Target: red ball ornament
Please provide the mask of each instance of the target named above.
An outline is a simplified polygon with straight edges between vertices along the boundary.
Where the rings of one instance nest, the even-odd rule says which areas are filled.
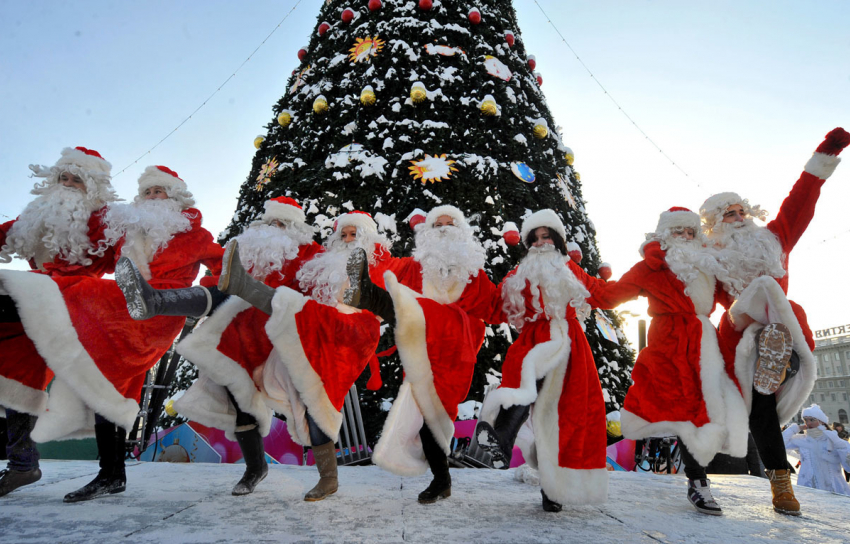
[[[381,0],[369,0],[368,5],[368,9],[371,11],[375,11],[381,8],[382,4]]]
[[[474,25],[478,25],[481,21],[481,16],[480,11],[476,8],[472,8],[468,14],[468,18],[470,22]]]
[[[424,223],[426,219],[426,215],[418,214],[418,213],[411,216],[409,220],[409,224],[412,230],[418,225]]]
[[[583,256],[582,251],[580,247],[577,243],[573,242],[567,242],[567,248],[568,254],[571,259],[575,264],[580,265]]]
[[[515,37],[512,31],[505,31],[505,40],[511,48],[513,46],[515,42]]]
[[[318,30],[318,32],[319,36],[323,36],[330,28],[330,24],[327,22],[323,22],[319,25]]]
[[[527,59],[527,62],[531,70],[535,70],[536,68],[536,59],[534,55],[529,55]]]
[[[303,61],[303,60],[307,54],[307,47],[309,46],[304,46],[299,49],[298,53],[298,57],[299,61]]]
[[[346,23],[350,23],[353,20],[354,16],[354,11],[350,8],[345,8],[342,13],[341,16],[342,21]]]
[[[539,87],[543,85],[543,80],[542,75],[538,74],[540,73],[535,73],[536,79],[538,83]]]
[[[420,9],[425,10],[429,10],[433,7],[433,3],[432,0],[419,0],[419,1],[418,5]]]
[[[515,246],[519,244],[521,240],[520,233],[515,230],[511,230],[503,233],[503,238],[506,244],[510,246]]]
[[[604,261],[600,266],[598,270],[599,275],[603,280],[608,281],[612,276],[612,269],[610,264]]]

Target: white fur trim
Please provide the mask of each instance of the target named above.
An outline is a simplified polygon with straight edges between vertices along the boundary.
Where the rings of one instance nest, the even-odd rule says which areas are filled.
[[[428,469],[428,464],[423,451],[419,433],[424,423],[424,419],[413,395],[411,385],[408,381],[404,381],[401,386],[391,408],[382,430],[381,437],[373,451],[372,460],[374,464],[394,474],[405,476],[418,476],[424,474]]]
[[[559,404],[563,389],[563,384],[569,363],[569,357],[559,359],[554,367],[547,373],[537,401],[534,406],[531,416],[534,429],[538,469],[541,488],[551,500],[563,504],[599,504],[607,501],[608,487],[608,473],[604,465],[596,469],[584,470],[567,468],[559,466],[559,428]],[[569,353],[570,343],[568,335],[565,339],[567,353]]]
[[[216,383],[203,371],[199,370],[198,377],[179,399],[174,401],[173,407],[177,412],[191,420],[206,426],[222,430],[228,439],[235,440],[236,416],[236,411],[228,397],[226,388]]]
[[[267,222],[276,219],[281,221],[304,222],[307,220],[303,209],[297,207],[290,204],[285,204],[270,200],[264,203],[264,208],[265,212],[262,217],[262,221]]]
[[[816,152],[807,162],[804,168],[804,171],[817,177],[826,180],[832,175],[838,164],[842,161],[839,157]]]
[[[265,330],[276,351],[281,367],[264,369],[263,383],[265,388],[269,377],[276,373],[285,372],[298,394],[297,402],[302,402],[317,425],[326,435],[336,442],[342,421],[342,415],[330,401],[321,378],[312,367],[303,349],[299,336],[295,317],[310,299],[291,289],[279,286],[272,301],[272,314],[266,325]],[[275,402],[266,390],[266,402],[276,410],[281,410],[289,422],[293,416],[291,409],[292,398],[284,398],[282,402]],[[267,367],[272,363],[270,357]]]
[[[807,344],[801,327],[785,294],[774,278],[763,276],[752,281],[729,310],[735,319],[745,313],[757,321],[745,330],[736,348],[735,363],[735,374],[742,388],[747,408],[751,409],[752,395],[752,386],[757,356],[756,340],[764,325],[773,322],[783,323],[791,332],[794,348],[800,359],[800,368],[797,374],[786,382],[777,392],[777,409],[780,425],[790,421],[802,407],[809,397],[817,378],[817,369],[815,359]]]
[[[569,361],[571,350],[571,343],[569,337],[569,323],[565,320],[551,320],[549,324],[550,330],[550,341],[535,345],[526,355],[522,363],[520,388],[499,388],[490,392],[484,400],[480,413],[479,419],[493,424],[500,408],[508,408],[514,405],[528,405],[534,403],[538,395],[536,385],[537,380],[543,378],[559,365]]]
[[[39,417],[31,435],[35,442],[42,443],[54,440],[64,440],[86,438],[94,436],[95,414],[71,388],[65,381],[57,377],[52,384],[48,400],[47,411]]]
[[[528,234],[540,227],[549,227],[556,231],[566,243],[566,232],[563,223],[556,213],[550,209],[544,209],[533,213],[523,221],[520,233],[521,239],[525,244]]]
[[[61,153],[61,157],[54,166],[58,167],[74,165],[97,175],[104,175],[108,177],[110,175],[112,166],[109,162],[102,158],[87,154],[74,148],[64,148]]]
[[[217,347],[225,330],[238,314],[252,307],[249,303],[237,297],[230,297],[190,335],[177,345],[177,352],[199,368],[199,377],[202,373],[209,381],[230,391],[242,411],[251,415],[256,419],[262,436],[268,436],[271,427],[272,411],[263,403],[263,396],[256,386],[253,377],[237,362],[218,351]],[[219,407],[214,413],[204,414],[205,409],[221,405],[220,392],[210,384],[196,382],[191,389],[197,387],[189,397],[175,402],[175,410],[202,424],[224,430],[229,439],[235,439],[236,411]],[[225,392],[224,401],[230,404]]]
[[[829,422],[829,418],[823,411],[818,404],[813,404],[803,410],[802,415],[804,417],[813,417],[817,419],[826,424],[830,423]]]
[[[355,226],[360,231],[377,233],[377,223],[370,217],[363,213],[357,213],[349,212],[338,217],[335,232],[341,232],[342,229],[347,226]]]
[[[69,388],[69,395],[74,395],[90,409],[123,428],[127,430],[131,429],[140,409],[135,399],[125,398],[100,371],[94,361],[80,342],[61,293],[57,285],[49,276],[19,271],[0,271],[0,281],[5,289],[14,299],[27,334],[41,355],[56,375],[56,381],[65,381]],[[46,414],[39,419],[32,436],[39,441],[62,439],[87,425],[88,418],[71,421],[52,427],[49,420],[63,416],[59,413],[70,400],[61,402],[50,393]]]
[[[453,219],[455,226],[461,226],[467,224],[466,218],[461,210],[454,206],[448,205],[443,205],[434,208],[429,211],[426,216],[425,224],[428,228],[432,228],[437,219],[443,215],[447,215]]]
[[[157,186],[167,189],[176,189],[186,191],[187,187],[186,183],[181,179],[165,172],[152,165],[147,167],[139,178],[138,183],[139,187],[138,194],[142,195],[146,189]]]
[[[410,384],[412,395],[421,415],[435,439],[445,453],[449,453],[449,445],[454,432],[454,424],[444,408],[434,385],[433,376],[427,350],[425,317],[422,309],[417,300],[421,295],[403,285],[399,284],[395,275],[387,270],[384,275],[386,289],[392,297],[396,316],[395,340],[405,374],[405,383]],[[392,452],[395,457],[391,459],[379,457],[375,462],[384,469],[402,475],[414,475],[403,467],[417,466],[415,462],[421,451],[421,442],[417,445],[415,441],[396,448],[381,446],[387,452]],[[404,431],[405,436],[417,436],[421,426],[411,412],[403,414],[397,412],[390,427],[385,423],[385,429],[398,431],[382,434],[380,441],[398,445],[402,440],[398,433]]]
[[[38,416],[42,414],[45,410],[47,405],[48,396],[46,392],[41,390],[29,387],[15,380],[0,376],[0,406],[11,408],[16,411]]]
[[[721,451],[736,457],[745,457],[747,450],[747,440],[749,429],[748,411],[745,402],[737,388],[725,372],[724,362],[720,353],[717,341],[715,328],[706,316],[697,316],[702,325],[702,334],[700,352],[700,375],[703,399],[710,422],[698,428],[689,421],[663,421],[651,423],[625,409],[621,410],[621,427],[624,437],[635,440],[655,436],[677,435],[685,444],[693,456],[702,466],[706,466],[712,460],[716,453]]]
[[[700,216],[692,211],[665,211],[660,214],[659,220],[656,229],[656,234],[662,234],[666,229],[683,228],[689,227],[694,229],[696,235],[700,230]]]

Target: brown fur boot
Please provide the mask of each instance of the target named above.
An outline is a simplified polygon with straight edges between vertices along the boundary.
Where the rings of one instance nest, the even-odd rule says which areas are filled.
[[[774,511],[788,515],[797,516],[801,515],[799,503],[795,497],[790,478],[790,470],[772,470],[768,469],[766,472],[770,480],[773,499]]]
[[[335,445],[332,440],[326,443],[312,448],[318,471],[319,471],[320,479],[316,486],[307,493],[304,498],[305,501],[317,501],[322,500],[337,491],[338,487],[338,479],[337,462]]]

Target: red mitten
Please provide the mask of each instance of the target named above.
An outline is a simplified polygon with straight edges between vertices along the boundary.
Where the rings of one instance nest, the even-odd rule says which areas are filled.
[[[826,135],[824,140],[815,151],[819,153],[836,156],[845,148],[850,144],[850,133],[839,127],[834,129]]]

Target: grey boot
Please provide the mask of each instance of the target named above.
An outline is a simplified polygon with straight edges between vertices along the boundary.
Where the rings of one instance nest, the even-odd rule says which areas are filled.
[[[121,257],[116,265],[115,274],[115,280],[124,295],[130,316],[135,320],[144,320],[159,316],[175,316],[202,317],[208,314],[212,306],[213,301],[210,292],[205,288],[200,286],[178,289],[167,289],[157,290],[150,286],[134,263],[126,257]]]
[[[249,275],[242,265],[238,252],[238,243],[235,238],[228,242],[223,258],[222,269],[218,285],[220,291],[227,294],[240,297],[268,315],[272,315],[272,307],[271,303],[275,293],[274,289],[255,279]]]
[[[322,500],[338,490],[338,471],[335,445],[333,441],[329,441],[325,443],[317,446],[313,446],[312,450],[320,477],[319,482],[305,495],[304,500],[310,502]]]

